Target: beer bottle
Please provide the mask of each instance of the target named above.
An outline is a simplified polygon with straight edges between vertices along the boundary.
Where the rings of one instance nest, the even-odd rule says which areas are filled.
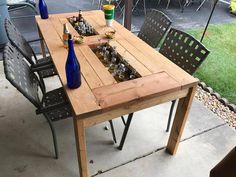
[[[63,44],[65,48],[68,48],[68,38],[69,32],[68,27],[66,22],[63,26]]]

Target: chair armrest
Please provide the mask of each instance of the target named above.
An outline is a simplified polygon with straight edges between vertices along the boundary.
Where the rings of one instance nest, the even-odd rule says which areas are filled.
[[[39,41],[43,41],[43,39],[41,38],[37,38],[39,39],[35,39],[27,41],[29,43],[38,42]]]
[[[11,8],[8,10],[12,11],[21,9],[22,5],[24,8],[24,6],[26,7],[30,7],[35,13],[36,14],[38,14],[37,10],[32,4],[25,2],[20,2],[18,3],[12,3],[14,4],[7,3],[7,7],[8,6]]]
[[[46,63],[41,63],[33,65],[31,68],[33,72],[36,72],[48,69],[52,68],[54,66],[52,62],[48,63],[50,62],[44,62]],[[49,64],[44,64],[47,63]]]
[[[61,103],[60,103],[48,106],[44,107],[42,107],[36,110],[36,114],[39,114],[49,112],[55,109],[59,109],[57,108],[62,107],[69,104],[69,102],[63,102]]]
[[[135,31],[132,31],[132,33],[137,34],[141,31],[139,30]]]
[[[46,58],[41,57],[43,58],[37,58],[38,62],[39,63],[34,64],[35,67],[38,67],[46,65],[52,65],[53,67],[53,63],[52,60],[48,60],[41,62],[39,61],[43,59],[43,60]],[[47,57],[46,57],[47,59],[49,58]]]

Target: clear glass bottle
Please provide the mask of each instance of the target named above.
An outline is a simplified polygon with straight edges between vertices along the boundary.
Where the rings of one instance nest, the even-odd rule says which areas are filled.
[[[66,71],[67,85],[70,89],[74,89],[80,87],[81,83],[81,76],[80,65],[74,51],[73,42],[71,35],[70,33],[69,35],[68,42],[68,46],[69,50],[68,51],[68,55],[66,63],[66,68],[65,66]]]

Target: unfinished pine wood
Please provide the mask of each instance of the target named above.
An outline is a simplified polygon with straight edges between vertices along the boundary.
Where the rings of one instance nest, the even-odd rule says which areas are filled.
[[[106,35],[102,34],[101,35],[97,34],[99,35],[88,36],[84,36],[84,43],[82,44],[80,44],[80,46],[84,45],[87,46],[91,46],[95,47],[95,46],[103,44],[109,41],[109,39],[104,36]],[[80,36],[76,30],[74,28],[69,22],[67,18],[62,17],[60,18],[59,19],[62,24],[63,24],[67,23],[69,31],[72,35],[73,36]]]
[[[92,51],[90,47],[95,47],[99,44],[109,41],[103,37],[105,33],[109,28],[105,27],[104,13],[99,10],[94,11],[87,11],[82,13],[86,21],[97,31],[98,35],[89,37],[85,37],[84,43],[80,45],[74,45],[75,51],[80,61],[82,73],[82,86],[77,89],[71,90],[66,87],[65,64],[67,56],[67,51],[63,46],[62,38],[63,28],[63,23],[67,22],[67,18],[74,16],[78,16],[78,12],[62,14],[54,14],[49,16],[49,19],[43,20],[37,15],[36,19],[39,31],[44,39],[52,58],[54,64],[72,107],[74,111],[74,127],[80,174],[80,177],[88,177],[87,157],[86,150],[85,128],[108,120],[162,103],[180,98],[168,143],[167,150],[172,154],[176,153],[192,102],[198,80],[194,78],[166,58],[118,23],[114,20],[112,29],[116,30],[115,39],[109,40],[110,46],[116,46],[118,54],[122,56],[141,76],[140,78],[133,80],[117,83],[111,75]],[[73,35],[78,35],[71,25],[68,23],[69,29]]]
[[[93,26],[94,26],[97,33],[102,35],[103,34],[104,36],[105,32],[110,31],[114,31],[114,28],[112,27],[108,27],[104,24],[106,24],[104,16],[100,18],[94,18],[94,16],[87,16],[85,15],[84,17],[86,21],[92,25]],[[117,39],[124,38],[118,33],[116,33],[116,34],[115,38]]]
[[[103,84],[96,72],[93,69],[89,63],[86,59],[86,58],[83,54],[78,48],[76,44],[74,46],[75,53],[78,58],[79,62],[83,67],[81,67],[81,71],[85,79],[89,85],[92,89],[95,88],[102,86]],[[65,22],[60,20],[59,18],[55,17],[51,17],[50,19],[61,40],[64,40],[62,39],[63,31],[63,25]],[[70,30],[71,32],[73,28],[69,23],[68,26],[69,27],[71,26]]]
[[[122,115],[126,115],[130,113],[135,112],[138,110],[146,109],[147,108],[163,103],[167,102],[170,100],[174,100],[176,99],[185,97],[188,93],[188,89],[182,89],[184,90],[180,90],[176,91],[163,95],[155,97],[156,96],[146,99],[147,100],[144,99],[137,101],[130,102],[130,103],[124,106],[118,107],[117,107],[113,109],[101,110],[103,111],[99,114],[89,115],[84,114],[79,116],[79,119],[85,119],[84,124],[85,127],[90,127],[103,122],[119,117]]]
[[[188,116],[192,103],[196,90],[196,86],[195,86],[191,88],[190,88],[187,96],[179,100],[175,116],[171,130],[170,136],[168,140],[167,149],[168,152],[173,155],[176,154],[181,138]]]
[[[194,84],[197,80],[180,68],[165,57],[159,53],[154,49],[140,39],[125,28],[122,25],[115,21],[113,21],[113,27],[117,32],[125,40],[142,53],[147,56],[151,63],[155,64],[158,62],[162,67],[162,69],[172,76],[181,83],[183,87],[189,87]],[[104,12],[100,11],[96,11],[96,16],[100,21],[101,26],[105,26]],[[160,72],[159,67],[157,71],[154,72]],[[90,18],[92,18],[91,15]]]
[[[110,41],[109,44],[114,48],[116,48],[117,53],[129,64],[142,76],[146,76],[152,74],[152,72],[146,67],[135,58],[126,48],[122,47],[122,45],[119,45],[121,44],[115,41]]]
[[[108,39],[103,36],[105,35],[96,35],[92,36],[84,36],[84,44],[79,44],[82,45],[95,45],[93,44],[97,45],[108,42]],[[68,23],[67,24],[69,32],[73,35],[71,36],[81,36],[78,33],[70,23],[67,18],[63,17],[60,17],[58,18],[61,23],[62,24]]]
[[[148,97],[152,97],[169,93],[173,91],[180,90],[181,85],[177,82],[166,73],[165,72],[162,72],[154,74],[148,76],[139,78],[137,79],[119,83],[114,85],[106,86],[94,89],[93,88],[93,92],[96,98],[99,105],[100,106],[104,109],[106,109],[112,107],[121,105],[124,106],[129,103],[133,101],[137,101],[144,99]]]
[[[78,89],[74,89],[72,90],[67,88],[66,83],[65,64],[67,56],[67,51],[63,46],[62,40],[61,40],[59,35],[54,35],[57,34],[57,33],[52,24],[50,20],[42,20],[38,17],[36,17],[36,19],[43,37],[46,43],[52,58],[54,64],[60,79],[66,91],[68,97],[75,113],[77,115],[89,112],[92,112],[100,110],[100,106],[96,104],[96,99],[93,94],[91,90],[83,76],[82,77],[82,84],[80,88]],[[80,103],[82,102],[83,104]]]
[[[77,146],[77,156],[79,165],[79,169],[80,177],[88,177],[87,157],[86,139],[84,123],[83,121],[75,118],[72,120],[74,121],[74,125],[75,139]]]
[[[144,52],[146,51],[142,51],[142,52],[138,49],[125,40],[124,39],[122,40],[117,40],[118,43],[125,48],[128,52],[132,53],[135,58],[146,67],[150,69],[152,73],[156,73],[159,72],[164,71],[161,66],[162,66],[162,63],[158,62],[158,60],[150,60],[150,57]]]
[[[84,46],[79,47],[79,50],[86,56],[87,60],[91,65],[97,74],[98,74],[104,85],[111,85],[117,82],[116,81],[114,78],[107,69],[105,69],[104,65],[99,61],[97,57],[92,51],[89,47],[84,45]]]

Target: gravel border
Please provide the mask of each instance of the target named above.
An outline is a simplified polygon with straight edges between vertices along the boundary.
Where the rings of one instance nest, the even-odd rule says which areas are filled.
[[[198,86],[197,89],[195,96],[195,98],[202,102],[203,102],[204,105],[214,113],[221,118],[231,126],[235,128],[236,130],[236,112],[232,111],[227,104],[221,103],[223,102],[219,100],[221,99],[225,99],[223,98],[218,99],[217,96],[207,91],[203,90],[204,89],[200,86]],[[235,106],[234,104],[233,106]]]

